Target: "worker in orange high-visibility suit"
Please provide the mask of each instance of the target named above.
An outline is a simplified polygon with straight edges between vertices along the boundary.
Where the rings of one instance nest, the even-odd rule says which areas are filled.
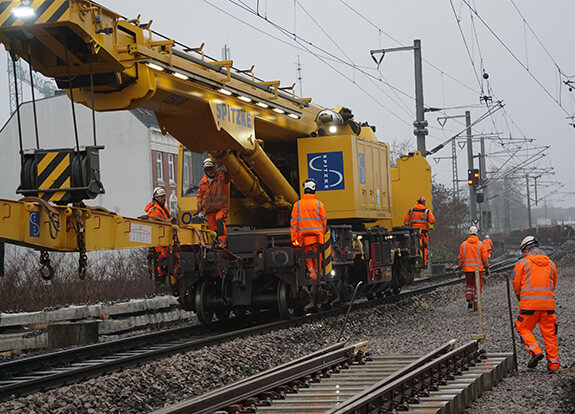
[[[327,220],[325,206],[315,195],[317,184],[315,180],[311,179],[307,179],[304,183],[304,193],[301,199],[293,205],[291,216],[291,238],[292,244],[296,247],[304,247],[304,253],[313,255],[316,257],[306,257],[305,263],[308,277],[313,280],[317,279],[320,272],[317,256],[318,252],[322,255],[325,238],[325,233],[327,229]]]
[[[489,235],[486,235],[483,241],[483,242],[487,247],[488,254],[488,258],[491,258],[493,246],[493,243]]]
[[[517,262],[514,269],[513,287],[519,302],[519,314],[516,320],[515,326],[531,358],[527,364],[528,368],[534,368],[543,357],[542,351],[532,331],[538,323],[544,341],[548,370],[554,372],[558,370],[560,366],[558,355],[557,326],[557,318],[555,312],[555,291],[557,280],[557,271],[556,266],[539,248],[538,241],[532,236],[526,236],[521,243],[521,250],[524,257]]]
[[[227,236],[226,221],[229,210],[229,192],[230,176],[227,171],[223,172],[217,170],[214,161],[207,157],[203,162],[203,167],[205,173],[198,185],[197,201],[198,217],[206,217],[209,229],[217,233],[217,238],[218,246],[223,248],[227,247]]]
[[[430,210],[425,206],[426,200],[424,196],[421,196],[417,201],[416,205],[407,212],[404,221],[404,226],[416,227],[420,229],[421,238],[421,242],[423,250],[423,262],[424,268],[428,266],[429,235],[430,225],[435,224],[435,218],[431,210]]]
[[[151,217],[156,217],[162,219],[171,221],[172,217],[169,210],[165,205],[166,195],[164,188],[160,187],[156,187],[153,192],[153,200],[147,204],[144,209],[147,215]],[[157,269],[156,282],[165,284],[168,268],[166,260],[169,252],[169,247],[154,247],[157,265]]]
[[[478,230],[476,226],[471,226],[468,231],[469,237],[460,245],[459,260],[458,268],[460,276],[465,273],[466,280],[465,295],[467,302],[467,308],[476,310],[478,307],[478,294],[475,281],[475,271],[477,266],[479,273],[479,287],[481,293],[482,289],[482,283],[484,270],[487,277],[489,274],[489,264],[488,259],[487,246],[478,239],[477,234]]]

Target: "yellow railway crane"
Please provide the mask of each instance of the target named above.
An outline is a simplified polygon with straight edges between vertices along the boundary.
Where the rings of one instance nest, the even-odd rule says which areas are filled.
[[[310,98],[296,97],[294,87],[282,88],[279,81],[263,81],[255,76],[254,67],[244,70],[234,69],[232,61],[216,61],[205,56],[203,44],[191,49],[153,33],[150,22],[126,18],[89,0],[0,1],[0,41],[15,59],[22,58],[44,75],[55,79],[59,87],[67,90],[70,99],[99,111],[125,110],[140,107],[154,112],[163,133],[169,133],[182,143],[178,173],[185,176],[188,151],[207,154],[228,169],[233,183],[229,222],[239,229],[230,233],[228,253],[211,248],[212,234],[200,225],[191,224],[191,215],[196,209],[195,191],[185,188],[182,179],[178,184],[179,225],[124,218],[99,210],[64,205],[85,198],[93,198],[102,190],[97,175],[97,147],[78,148],[62,151],[24,152],[22,194],[61,204],[57,206],[29,198],[25,201],[0,200],[5,213],[0,218],[0,239],[41,249],[63,251],[78,251],[181,244],[185,276],[176,282],[183,307],[194,309],[205,323],[210,321],[214,312],[223,319],[233,311],[276,308],[286,317],[313,296],[315,303],[339,300],[357,281],[364,281],[368,295],[399,288],[409,272],[419,266],[414,231],[388,230],[402,225],[404,213],[420,194],[431,200],[430,167],[418,152],[399,159],[397,169],[390,166],[388,144],[378,141],[371,126],[356,122],[349,108],[326,109],[312,104]],[[334,271],[327,259],[320,283],[306,278],[301,255],[289,245],[289,215],[303,181],[309,177],[318,180],[318,197],[327,206]],[[58,159],[62,170],[78,157],[90,172],[74,192],[74,177],[57,182],[47,160]],[[72,223],[63,231],[56,231],[61,222]],[[347,287],[334,293],[334,285]]]

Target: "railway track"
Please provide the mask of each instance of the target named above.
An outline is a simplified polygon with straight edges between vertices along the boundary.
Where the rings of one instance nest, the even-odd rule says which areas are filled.
[[[291,322],[288,321],[275,321],[277,322],[261,323],[247,328],[231,329],[229,324],[219,324],[208,329],[202,325],[160,331],[150,334],[142,335],[109,342],[69,349],[11,361],[0,364],[0,401],[8,399],[13,395],[20,396],[34,392],[55,388],[102,375],[115,371],[136,366],[175,354],[231,340],[235,338],[284,327]]]
[[[304,413],[355,414],[378,412],[394,412],[408,410],[412,413],[434,412],[461,413],[469,403],[480,396],[484,389],[492,388],[509,370],[511,355],[484,355],[475,340],[457,348],[450,342],[425,355],[390,355],[372,356],[366,352],[367,342],[348,346],[341,343],[246,379],[183,402],[156,411],[152,414],[198,414],[258,412],[264,414]]]
[[[312,322],[330,316],[341,314],[348,310],[349,304],[343,304],[330,309],[287,321],[277,321],[271,322],[272,314],[255,315],[251,318],[240,320],[244,327],[237,330],[238,320],[216,322],[208,328],[200,325],[165,330],[103,343],[73,348],[10,361],[0,364],[0,401],[5,400],[14,395],[20,396],[39,391],[51,389],[103,375],[115,371],[136,366],[174,354],[228,341],[235,338]],[[416,286],[397,295],[384,297],[370,301],[358,301],[352,305],[354,309],[377,306],[428,292],[439,287],[463,281],[452,274],[447,274],[442,277],[420,286]]]

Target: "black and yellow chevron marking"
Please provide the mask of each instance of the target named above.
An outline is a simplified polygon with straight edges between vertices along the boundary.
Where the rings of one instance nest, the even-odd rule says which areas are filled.
[[[324,235],[323,256],[324,275],[328,276],[332,269],[332,254],[331,241],[331,237],[329,228]]]
[[[47,192],[44,190],[63,189],[70,189],[71,185],[70,153],[60,152],[49,152],[44,154],[38,154],[37,173],[37,180],[39,193],[39,197],[47,201],[58,202],[66,195],[66,191]]]
[[[21,4],[20,0],[0,1],[0,27],[7,27],[34,24],[53,23],[59,20],[70,7],[70,0],[36,0],[32,1],[31,6],[35,11],[35,15],[27,18],[21,18],[17,17],[13,14],[13,10]]]

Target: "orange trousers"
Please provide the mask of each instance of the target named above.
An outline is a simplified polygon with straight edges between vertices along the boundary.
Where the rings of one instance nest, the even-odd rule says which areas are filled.
[[[305,261],[307,272],[308,277],[313,280],[316,280],[318,277],[318,257],[306,257]],[[304,246],[304,253],[308,254],[309,253],[313,253],[317,254],[318,243],[310,245]]]
[[[429,235],[428,231],[424,230],[420,230],[421,239],[421,243],[423,251],[423,264],[425,268],[427,268],[428,262],[428,253],[429,239]]]
[[[169,252],[168,247],[155,247],[156,254],[157,260],[158,258],[158,263],[160,263],[161,259],[163,259],[167,258]],[[157,277],[160,279],[164,279],[167,275],[167,271],[168,267],[167,264],[161,264],[157,264]],[[165,260],[161,262],[165,263]]]
[[[227,210],[220,210],[216,212],[207,213],[206,218],[208,222],[208,226],[210,230],[215,231],[217,235],[218,246],[223,248],[227,247],[227,230],[226,226]]]
[[[558,370],[560,366],[558,355],[557,326],[557,319],[554,311],[540,310],[520,310],[519,314],[516,320],[516,328],[520,337],[531,357],[538,354],[542,353],[541,348],[532,332],[538,323],[543,338],[548,367],[551,370]]]
[[[476,289],[475,276],[475,272],[465,272],[466,283],[465,290],[465,296],[467,301],[473,300],[475,308],[478,308],[478,297]],[[483,271],[479,271],[479,279],[480,291],[482,291]]]

